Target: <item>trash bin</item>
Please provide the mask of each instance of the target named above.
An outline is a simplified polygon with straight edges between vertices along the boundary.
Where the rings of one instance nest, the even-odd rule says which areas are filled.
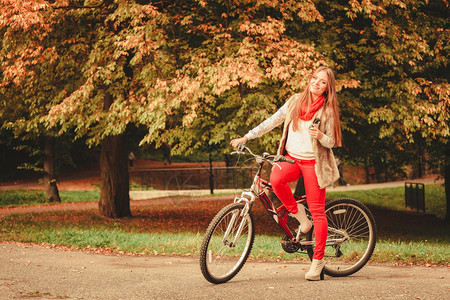
[[[419,183],[405,182],[405,207],[412,210],[420,211],[425,212],[425,188],[423,183]]]

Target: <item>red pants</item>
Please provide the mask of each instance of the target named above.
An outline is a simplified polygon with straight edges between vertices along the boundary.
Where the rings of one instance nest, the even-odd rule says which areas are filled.
[[[313,218],[315,239],[316,244],[313,259],[323,259],[328,229],[328,225],[325,213],[325,200],[326,188],[320,189],[314,167],[316,162],[313,160],[302,160],[286,155],[286,157],[293,159],[297,163],[293,164],[285,162],[278,163],[279,167],[275,165],[272,169],[270,180],[275,193],[285,206],[290,213],[295,214],[298,210],[297,205],[292,192],[288,184],[290,182],[296,181],[303,176],[305,185],[306,196],[309,209]]]

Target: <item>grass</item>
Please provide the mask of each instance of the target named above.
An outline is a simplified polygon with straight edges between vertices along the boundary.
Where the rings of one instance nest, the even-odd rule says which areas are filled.
[[[372,205],[398,210],[404,210],[405,206],[405,198],[404,187],[396,187],[394,188],[387,188],[367,190],[363,190],[339,192],[327,192],[327,197],[328,199],[343,197],[354,198],[368,205]],[[439,219],[445,219],[446,206],[445,191],[443,185],[427,185],[425,188],[425,198],[426,212],[436,215]]]
[[[66,246],[82,249],[95,249],[110,252],[159,255],[199,255],[200,247],[203,237],[203,232],[155,232],[151,233],[129,232],[122,229],[112,229],[104,230],[95,225],[91,229],[81,228],[77,226],[66,228],[54,228],[32,225],[28,222],[27,226],[21,227],[19,236],[16,225],[9,229],[2,227],[1,234],[2,240],[11,240],[16,242],[37,243]],[[449,264],[450,250],[448,242],[430,241],[403,241],[379,240],[371,260],[379,262],[395,262],[421,264]],[[307,255],[291,254],[286,253],[280,248],[280,236],[258,235],[255,239],[251,258],[270,260],[283,260],[306,259]],[[7,229],[13,230],[13,234],[5,233]]]
[[[32,205],[45,203],[45,195],[43,191],[29,190],[10,190],[12,191],[6,190],[8,191],[0,191],[0,206],[3,207],[19,206],[26,205]]]
[[[0,207],[8,207],[21,206],[34,205],[47,204],[45,197],[45,192],[40,190],[8,190],[4,191],[0,191]],[[62,203],[79,202],[98,201],[100,194],[100,190],[94,190],[90,191],[59,191],[60,198]]]
[[[101,217],[96,210],[63,212],[35,213],[8,216],[0,219],[0,241],[40,243],[101,251],[167,255],[198,255],[204,232],[213,217],[230,200],[212,201],[197,201],[186,201],[176,205],[172,204],[134,208],[132,218],[112,219]],[[359,199],[369,206],[376,219],[379,236],[372,261],[424,264],[450,264],[449,232],[450,226],[434,216],[417,214],[404,211],[404,204],[403,188],[393,188],[362,191],[336,192],[328,193],[327,198],[347,197]],[[278,227],[258,203],[254,208],[257,237],[252,251],[252,258],[271,260],[307,259],[306,255],[284,253],[280,245],[281,236]],[[22,205],[29,203],[42,204],[43,192],[37,191],[0,192],[0,206]],[[445,195],[441,186],[426,186],[427,211],[432,211],[441,218],[445,213]],[[91,201],[98,201],[99,191],[60,191],[62,202]],[[21,202],[17,202],[22,198],[27,201]]]

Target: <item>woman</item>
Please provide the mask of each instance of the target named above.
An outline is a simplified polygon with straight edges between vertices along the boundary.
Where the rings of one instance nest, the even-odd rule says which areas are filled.
[[[310,270],[304,275],[307,280],[318,280],[325,265],[323,258],[326,241],[328,224],[325,214],[325,199],[326,187],[332,185],[339,177],[339,173],[331,147],[341,146],[341,132],[334,75],[332,70],[326,67],[320,67],[314,71],[307,87],[303,92],[292,96],[275,114],[250,131],[245,136],[231,140],[231,145],[235,147],[252,139],[262,136],[284,122],[283,134],[279,146],[278,153],[294,160],[295,164],[284,162],[279,163],[280,168],[273,168],[270,179],[275,193],[285,206],[300,223],[301,233],[306,233],[311,229],[312,225],[306,215],[304,206],[296,203],[288,183],[295,181],[303,176],[307,200],[314,224],[316,245]]]

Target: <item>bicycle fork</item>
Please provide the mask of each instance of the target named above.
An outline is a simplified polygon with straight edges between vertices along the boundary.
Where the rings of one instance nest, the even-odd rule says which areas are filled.
[[[231,219],[228,225],[222,241],[224,245],[228,245],[231,247],[235,247],[236,244],[238,239],[239,239],[245,224],[245,219],[250,209],[252,201],[242,197],[238,200],[241,201],[245,201],[245,205],[242,211],[234,211]],[[229,236],[232,233],[236,220],[238,217],[238,215],[242,218],[239,225],[238,229],[235,233],[234,239],[231,243],[227,241]]]

